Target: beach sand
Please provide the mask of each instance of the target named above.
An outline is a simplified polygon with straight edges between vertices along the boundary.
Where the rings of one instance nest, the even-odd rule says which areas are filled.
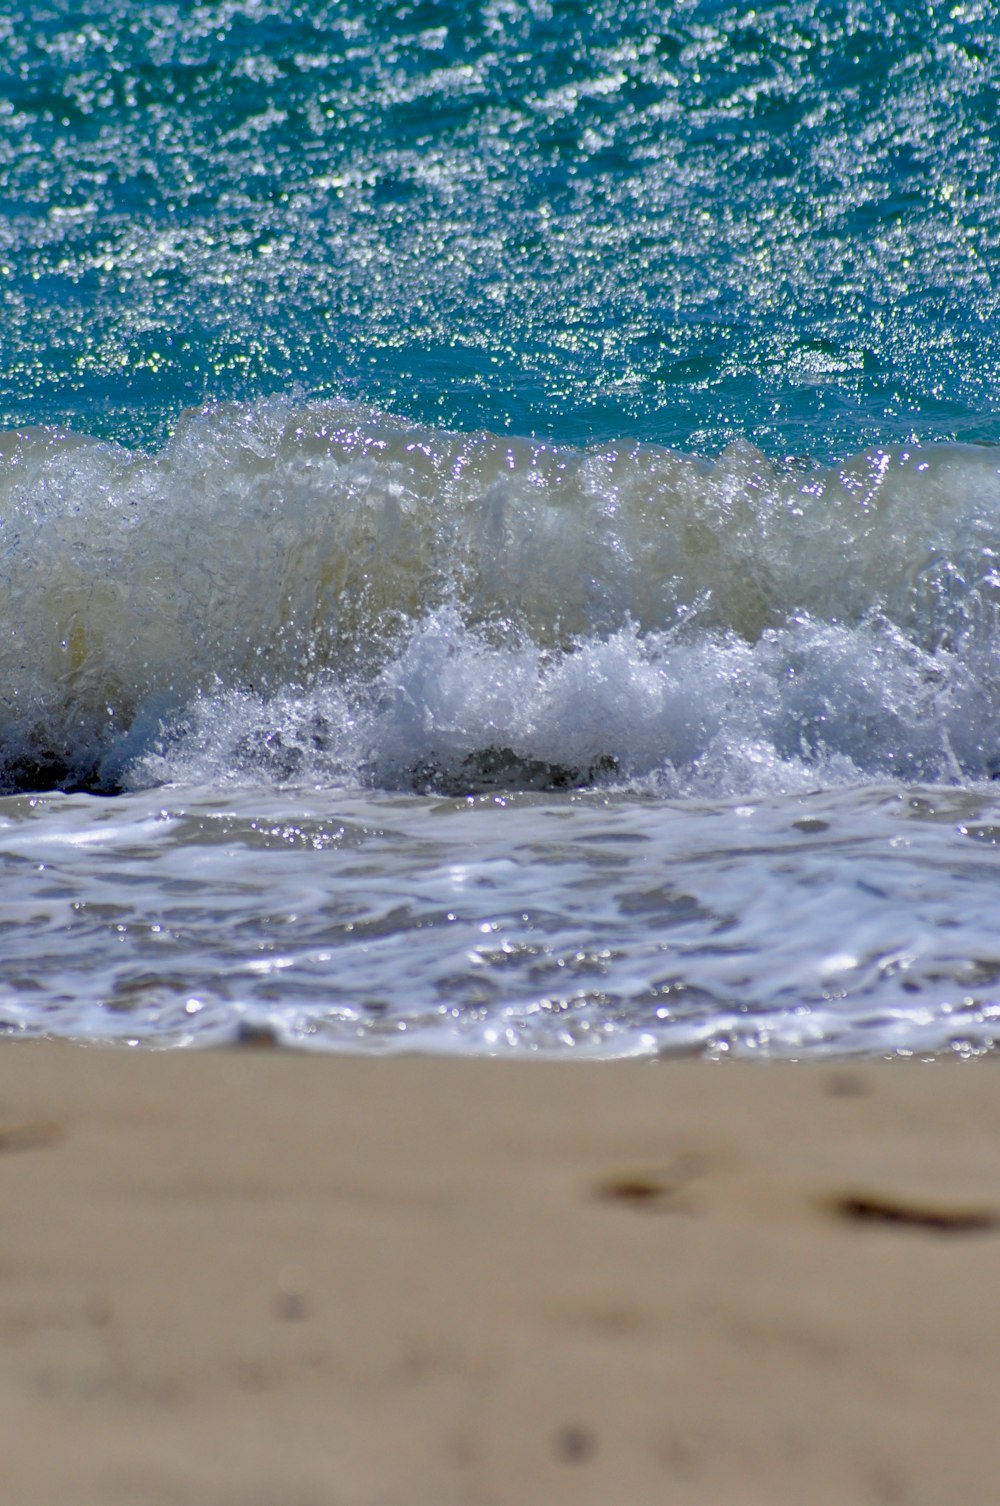
[[[994,1505],[1000,1456],[1000,1081],[993,1061],[813,1066],[715,1063],[577,1064],[294,1055],[265,1050],[156,1054],[9,1042],[0,1051],[0,1500],[21,1506],[486,1506],[867,1503]]]

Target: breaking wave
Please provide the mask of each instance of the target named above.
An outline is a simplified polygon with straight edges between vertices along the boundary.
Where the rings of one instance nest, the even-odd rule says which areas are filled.
[[[831,469],[773,460],[741,443],[712,462],[635,442],[583,450],[504,436],[439,432],[361,405],[278,399],[185,412],[164,450],[149,455],[52,429],[0,435],[0,769],[6,789],[58,785],[117,789],[164,781],[342,782],[438,790],[647,782],[663,792],[732,794],[879,778],[948,781],[990,778],[999,767],[1000,456],[994,449],[950,446],[869,451]]]

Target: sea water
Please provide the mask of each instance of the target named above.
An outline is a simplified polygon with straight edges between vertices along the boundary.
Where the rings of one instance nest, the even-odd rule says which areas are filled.
[[[1000,15],[995,5],[600,3],[137,3],[19,8],[0,2],[0,1023],[6,1032],[182,1046],[256,1033],[317,1047],[599,1055],[985,1052],[1000,1032],[1000,453],[997,244],[1000,220]]]

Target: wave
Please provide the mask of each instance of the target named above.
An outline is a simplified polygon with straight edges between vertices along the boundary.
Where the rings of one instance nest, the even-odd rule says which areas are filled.
[[[874,449],[831,468],[771,460],[744,443],[710,461],[636,443],[579,449],[505,436],[440,432],[358,404],[278,399],[185,412],[163,450],[146,454],[56,430],[19,430],[0,437],[0,769],[7,788],[57,784],[110,788],[174,779],[348,780],[412,789],[652,780],[660,789],[726,792],[872,777],[976,780],[1000,768],[996,723],[1000,526],[1000,454],[984,447]]]

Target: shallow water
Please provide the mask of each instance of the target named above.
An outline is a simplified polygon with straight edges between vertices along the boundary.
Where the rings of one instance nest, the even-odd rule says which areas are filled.
[[[491,795],[458,799],[296,789],[279,792],[174,788],[107,799],[80,794],[6,798],[0,805],[0,845],[6,889],[0,1017],[8,1031],[157,1045],[205,1044],[263,1032],[291,1044],[352,1050],[431,1050],[575,1055],[913,1053],[977,1053],[991,1047],[1000,1024],[996,889],[1000,802],[990,793],[877,786],[733,804],[594,793]]]

